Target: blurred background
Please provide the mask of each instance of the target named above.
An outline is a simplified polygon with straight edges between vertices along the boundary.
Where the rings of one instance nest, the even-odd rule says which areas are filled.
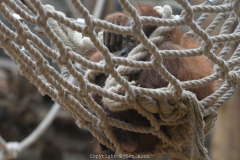
[[[12,141],[21,141],[31,133],[43,119],[53,104],[53,102],[50,97],[46,96],[44,97],[39,94],[35,86],[32,85],[26,78],[21,76],[16,66],[1,48],[0,53],[0,134],[7,142]],[[88,160],[90,154],[94,154],[92,139],[92,135],[84,128],[81,129],[76,126],[74,120],[68,113],[60,109],[55,120],[39,140],[18,156],[17,160]],[[232,97],[219,111],[219,117],[213,131],[206,137],[206,145],[212,160],[224,160],[228,159],[235,160],[240,160],[240,105],[239,90]],[[92,14],[96,17],[102,19],[108,14],[123,10],[117,0],[81,0],[81,1],[89,11]],[[56,10],[60,11],[66,14],[66,16],[76,19],[81,17],[69,0],[41,0],[43,4],[49,4],[54,6]],[[172,0],[138,0],[129,0],[132,4],[143,3],[149,4],[153,6],[169,4],[173,9],[173,14],[180,14],[182,10],[181,6]],[[211,22],[216,15],[212,14],[203,25],[203,29]],[[9,27],[13,27],[0,14],[0,20]],[[189,1],[192,5],[197,4],[201,4],[204,0],[191,0]],[[46,44],[50,45],[50,41],[45,37],[41,37]],[[219,33],[219,28],[211,34],[213,35]],[[60,69],[55,64],[51,63],[58,71]],[[183,25],[182,30],[187,31],[187,27]],[[161,158],[161,160],[167,159],[168,156]],[[34,26],[29,25],[33,31]],[[196,15],[196,18],[200,15]]]

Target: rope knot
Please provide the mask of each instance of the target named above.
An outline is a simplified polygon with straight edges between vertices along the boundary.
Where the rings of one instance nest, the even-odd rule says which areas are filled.
[[[0,35],[0,46],[2,47],[7,46],[10,40],[11,39],[6,38],[4,35]]]
[[[28,41],[25,37],[25,34],[22,34],[23,36],[16,37],[14,41],[15,41],[16,44],[20,46],[24,46],[25,42]]]
[[[207,40],[207,44],[205,44],[204,51],[205,51],[209,52],[213,47],[213,43],[211,39],[212,38],[208,38],[210,37],[206,34],[203,34],[205,40],[206,38]]]
[[[84,36],[89,37],[91,37],[92,33],[93,35],[94,27],[91,25],[86,25],[83,27],[83,31],[82,31],[84,35]],[[90,24],[92,24],[91,22]]]
[[[87,98],[88,97],[88,93],[87,92],[83,92],[83,90],[80,90],[80,92],[78,92],[78,96],[82,98],[83,99]]]
[[[43,90],[45,89],[43,89],[40,87],[39,86],[38,91],[42,96],[45,96],[46,94],[47,93]]]
[[[66,46],[66,48],[65,46],[61,52],[60,50],[61,60],[64,64],[65,63],[68,61],[68,56],[71,51],[72,51],[71,48]]]
[[[126,94],[125,99],[125,103],[126,101],[127,105],[131,106],[135,106],[134,105],[136,101],[136,99],[133,100],[131,96],[128,94]]]
[[[142,30],[140,29],[139,31],[138,26],[134,25],[132,26],[131,27],[131,31],[133,35],[137,37],[139,35],[141,35],[141,31],[143,35],[144,34]]]
[[[240,74],[235,72],[230,72],[227,76],[227,80],[231,80],[235,82],[236,83],[240,83]]]
[[[86,124],[86,120],[83,118],[79,118],[76,122],[77,126],[80,126],[78,127],[83,128]]]
[[[157,54],[156,58],[157,57],[156,59],[154,56],[151,56],[151,61],[154,68],[158,68],[161,67],[162,63],[162,61],[163,59],[161,54]],[[159,53],[158,51],[157,53]]]
[[[138,31],[138,34],[140,30],[141,32],[142,26],[141,19],[139,18],[138,17],[137,21],[133,21],[132,30]]]
[[[49,64],[48,61],[42,58],[38,58],[40,59],[37,59],[36,64],[36,66],[39,66],[35,69],[35,73],[38,75],[44,75],[46,73],[47,67],[45,67]]]
[[[114,73],[114,67],[111,67],[105,63],[103,67],[104,69],[104,73],[108,75],[110,75],[113,71]]]
[[[229,83],[230,87],[234,87],[235,88],[237,84],[236,82],[232,81],[226,81]]]
[[[68,95],[72,95],[71,94],[68,90],[64,89],[60,91],[58,91],[58,95],[57,99],[58,99],[60,103],[64,103],[66,100]]]
[[[20,64],[19,63],[18,68],[20,71],[20,75],[22,75],[22,76],[26,74],[27,74],[27,69],[25,68],[27,68],[24,64]]]
[[[99,131],[103,131],[104,129],[101,125],[101,121],[98,121],[96,127],[97,125],[97,127]]]
[[[56,62],[60,65],[62,66],[67,64],[70,60],[65,58],[65,56],[58,56]],[[63,55],[64,55],[64,54],[63,53]]]
[[[47,21],[48,17],[45,17],[45,19],[43,18],[40,17],[42,16],[38,16],[36,22],[36,24],[40,29],[43,28],[41,29],[45,28]]]
[[[169,84],[168,87],[167,87],[171,94],[174,100],[178,101],[179,100],[181,96],[183,91],[177,91],[175,87],[171,84]]]
[[[216,72],[219,74],[220,78],[230,80],[232,79],[229,74],[229,69],[227,65],[228,64],[224,65],[224,70],[222,70],[222,68],[218,66],[215,67]]]
[[[99,130],[100,131],[104,131],[104,129],[108,126],[106,124],[101,122],[102,121],[98,121],[97,123],[97,127]]]
[[[223,71],[222,71],[220,67],[218,67],[216,71],[218,74],[220,78],[225,79],[225,75]]]
[[[20,144],[17,142],[11,142],[7,143],[7,147],[6,145],[8,151],[8,155],[12,156],[13,158],[17,158],[18,155],[20,151]]]
[[[88,88],[86,81],[86,80],[83,79],[81,83],[79,83],[79,87],[80,89],[78,93],[79,96],[83,98],[87,98],[89,93]]]

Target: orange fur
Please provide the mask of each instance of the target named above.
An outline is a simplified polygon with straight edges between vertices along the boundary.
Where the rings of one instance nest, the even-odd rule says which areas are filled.
[[[139,2],[137,6],[133,6],[135,7],[137,11],[140,16],[144,16],[155,17],[162,18],[160,14],[154,9],[153,8],[151,5],[145,4],[141,4]]]
[[[209,60],[204,56],[195,56],[197,57],[179,58],[163,58],[163,64],[170,73],[181,81],[194,80],[200,79],[209,75],[213,74],[213,68]],[[138,152],[151,150],[155,146],[158,141],[162,141],[156,136],[149,134],[137,133],[123,130],[115,127],[110,127],[113,133],[123,146],[127,144],[131,150],[133,146],[132,144],[137,144],[137,147],[133,149]],[[198,42],[194,39],[190,37],[186,36],[183,37],[183,33],[177,28],[168,35],[166,41],[157,43],[156,45],[159,50],[182,50],[198,48],[201,42]],[[130,110],[119,112],[111,112],[108,108],[103,105],[102,101],[102,97],[92,92],[93,97],[98,104],[102,106],[105,111],[109,116],[131,124],[139,126],[146,127],[150,126],[150,124],[146,117],[144,117],[136,112],[138,111],[132,109]],[[135,75],[133,75],[131,81],[133,80],[136,81],[136,86],[140,86],[144,88],[157,88],[166,87],[168,84],[159,73],[159,72],[153,69],[149,70],[146,69]],[[215,82],[203,87],[188,89],[196,94],[197,98],[201,100],[214,92]],[[143,4],[139,4],[136,8],[139,15],[144,16],[151,16],[161,18],[158,12],[154,10],[152,6]],[[125,13],[116,13],[107,16],[105,20],[109,20],[112,23],[120,25],[126,25],[126,19],[129,19]],[[104,43],[108,48],[112,50],[116,49],[111,45],[116,42],[116,38],[120,44],[121,39],[108,32],[105,32],[104,37]],[[157,26],[143,25],[143,31],[147,37],[157,28]],[[99,86],[103,87],[107,77],[104,73],[105,77],[102,75],[96,78],[96,81]],[[90,58],[91,61],[97,61],[102,58],[99,51]],[[161,126],[161,128],[167,135],[167,126]],[[149,61],[151,56],[150,52],[145,61]],[[102,150],[96,150],[101,154]],[[105,152],[106,148],[103,147]]]

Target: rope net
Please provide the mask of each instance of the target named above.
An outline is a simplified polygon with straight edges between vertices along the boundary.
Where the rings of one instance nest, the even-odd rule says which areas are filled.
[[[22,75],[26,76],[39,90],[42,95],[47,94],[73,117],[80,128],[85,127],[103,144],[113,151],[116,155],[123,154],[137,155],[142,154],[147,154],[151,156],[160,157],[165,154],[171,153],[171,160],[190,159],[210,159],[204,146],[204,135],[208,133],[213,126],[217,116],[217,109],[228,100],[239,87],[240,51],[239,41],[240,37],[240,27],[239,23],[240,13],[240,2],[236,0],[226,0],[220,4],[214,5],[209,0],[199,5],[191,6],[187,0],[176,0],[183,8],[182,14],[174,17],[170,6],[154,7],[162,15],[162,19],[144,16],[140,17],[133,6],[127,0],[119,0],[122,7],[133,19],[133,24],[129,27],[118,26],[102,20],[94,19],[80,1],[76,0],[71,1],[75,7],[85,20],[85,25],[80,25],[77,21],[67,17],[62,13],[57,11],[50,5],[44,5],[38,0],[26,0],[25,5],[19,0],[0,0],[0,13],[17,29],[13,31],[0,21],[0,41],[5,53],[11,57],[18,67]],[[214,73],[208,76],[198,80],[180,81],[170,74],[162,65],[162,59],[169,57],[192,57],[204,54],[214,65]],[[112,132],[111,126],[134,132],[155,134],[160,139],[157,145],[150,151],[127,153],[121,146],[118,140]],[[155,44],[161,39],[162,35],[182,25],[188,25],[191,30],[184,34],[197,37],[202,43],[198,49],[181,50],[158,50]],[[96,27],[120,34],[137,36],[142,43],[134,49],[127,58],[120,58],[113,55],[104,45],[102,32],[93,32]],[[103,97],[103,103],[112,111],[121,111],[134,108],[140,114],[148,119],[150,123],[150,127],[142,127],[123,122],[108,116],[101,106],[92,99],[91,91]],[[129,82],[129,76],[143,69],[156,69],[169,83],[168,87],[153,89],[141,88],[132,81]],[[33,143],[45,129],[38,127],[34,133],[35,137],[28,137],[22,142],[6,142],[0,137],[0,147],[2,151],[2,158],[16,157],[23,150]],[[196,98],[195,94],[184,89],[201,87],[220,80],[222,85],[212,94],[200,101]],[[141,24],[159,25],[157,33],[148,39],[141,30]],[[40,35],[46,35],[51,41],[51,48],[44,43],[37,35],[30,31],[25,22],[36,25],[36,32]],[[109,76],[103,89],[92,83],[101,72]],[[104,60],[98,63],[91,62],[87,59],[97,50],[103,54]],[[48,62],[41,53],[49,57],[61,67],[61,73],[57,72]],[[217,14],[215,18],[205,29],[200,28],[212,12]],[[219,34],[214,36],[209,35],[224,21]],[[152,61],[142,62],[148,50],[152,55]],[[235,44],[237,46],[232,55],[227,55]],[[78,86],[71,84],[73,77],[77,80]],[[51,121],[43,119],[46,123],[40,124],[47,127]],[[202,14],[197,20],[193,20],[194,14]],[[232,31],[228,30],[234,23],[238,26]],[[162,130],[161,125],[169,128],[167,133]],[[46,119],[53,117],[54,113],[48,115]],[[55,112],[58,110],[53,108],[50,112]],[[218,56],[216,50],[220,50]],[[231,57],[225,61],[227,56]],[[154,115],[158,114],[158,119]]]

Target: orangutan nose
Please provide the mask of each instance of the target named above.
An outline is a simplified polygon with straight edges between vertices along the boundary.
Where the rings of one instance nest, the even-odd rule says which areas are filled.
[[[131,140],[127,141],[123,142],[125,141],[123,141],[120,143],[123,149],[128,152],[132,152],[136,150],[138,145],[137,141]]]

